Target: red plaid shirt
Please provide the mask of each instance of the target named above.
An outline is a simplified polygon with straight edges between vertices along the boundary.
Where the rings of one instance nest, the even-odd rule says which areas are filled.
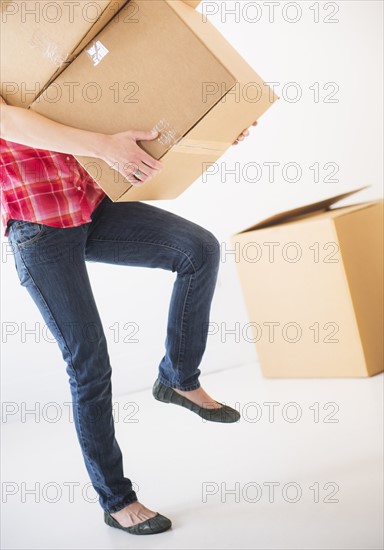
[[[37,149],[0,139],[0,154],[1,214],[3,224],[5,228],[4,235],[8,234],[7,223],[9,219],[24,220],[61,228],[78,226],[91,221],[90,215],[106,195],[105,193],[81,166],[73,156],[55,152]]]

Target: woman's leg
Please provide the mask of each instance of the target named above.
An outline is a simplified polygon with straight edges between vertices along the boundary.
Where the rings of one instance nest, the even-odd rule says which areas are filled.
[[[111,386],[111,369],[106,340],[87,274],[84,253],[87,236],[87,226],[59,229],[25,221],[14,221],[11,226],[9,240],[13,247],[15,262],[21,285],[26,287],[40,311],[48,327],[55,337],[66,362],[72,396],[74,420],[86,467],[103,509],[109,512],[117,512],[137,500],[131,481],[123,476],[122,454],[115,437],[112,409]]]
[[[100,502],[104,509],[113,513],[130,509],[137,520],[153,514],[141,510],[130,481],[123,476],[121,453],[114,436],[111,399],[110,366],[105,337],[90,286],[84,260],[105,262],[117,265],[155,267],[177,272],[170,304],[165,354],[159,366],[159,379],[169,386],[187,391],[200,389],[198,366],[205,350],[210,308],[219,266],[219,242],[210,232],[195,224],[161,209],[141,203],[113,203],[106,197],[93,214],[93,221],[78,228],[57,229],[28,222],[15,222],[8,236],[14,248],[16,265],[21,284],[27,288],[57,340],[67,365],[73,397],[76,428],[87,468],[93,484],[100,496]],[[123,518],[128,526],[133,521],[127,516]]]
[[[196,224],[176,215],[154,206],[138,202],[113,203],[107,196],[88,227],[88,231],[85,254],[87,260],[119,265],[159,268],[177,273],[170,302],[165,349],[165,354],[160,363],[158,379],[164,384],[180,390],[189,391],[199,388],[199,367],[206,345],[210,308],[218,273],[220,257],[220,246],[213,234]]]

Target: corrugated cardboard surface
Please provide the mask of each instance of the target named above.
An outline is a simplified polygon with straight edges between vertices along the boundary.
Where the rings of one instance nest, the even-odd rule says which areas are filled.
[[[52,92],[59,88],[62,94],[59,102],[50,103],[50,89],[45,93],[32,108],[36,111],[62,123],[93,131],[104,129],[109,133],[117,133],[128,129],[149,130],[162,120],[177,132],[176,138],[183,136],[221,97],[209,97],[205,103],[201,99],[202,93],[201,82],[208,81],[223,82],[229,90],[237,81],[216,57],[180,19],[170,4],[162,0],[158,1],[137,0],[139,23],[133,24],[125,22],[125,12],[129,12],[129,5],[123,9],[117,23],[109,25],[97,37],[98,47],[104,47],[108,52],[96,67],[87,52],[83,52],[55,81]],[[156,158],[160,158],[172,145],[155,141],[142,144],[143,148]],[[75,82],[74,99],[66,92],[66,82]],[[94,102],[88,99],[92,93],[99,94],[98,100]]]
[[[74,0],[63,2],[52,2],[48,0],[30,1],[20,1],[0,0],[0,9],[1,21],[0,36],[1,94],[9,105],[28,107],[54,75],[59,73],[66,63],[71,60],[79,45],[84,46],[84,36],[86,42],[93,38],[98,31],[111,19],[126,0],[96,0],[92,2],[81,2]]]
[[[83,157],[77,158],[90,172],[113,200],[139,200],[175,197],[200,176],[205,162],[216,161],[232,143],[239,133],[261,115],[277,98],[259,76],[209,23],[203,23],[200,15],[182,1],[136,0],[139,21],[133,25],[124,22],[129,5],[120,12],[118,22],[113,21],[96,37],[96,41],[87,48],[96,47],[106,55],[95,65],[86,50],[61,74],[32,107],[32,109],[62,123],[89,130],[114,133],[130,129],[148,130],[154,127],[165,127],[157,141],[140,143],[148,153],[164,162],[164,169],[161,175],[142,187],[132,187],[122,176],[100,160]],[[251,82],[260,90],[260,98],[255,102],[250,101],[242,89]],[[65,91],[67,82],[76,82],[75,99],[63,93],[58,102],[51,101],[57,92]],[[89,101],[84,89],[99,95],[96,102]],[[203,90],[212,85],[213,92],[203,96]],[[94,87],[89,88],[88,82],[94,83]]]
[[[196,8],[201,2],[201,0],[184,0],[185,3],[194,8]]]
[[[253,230],[248,230],[233,236],[232,245],[240,250],[239,274],[258,356],[263,374],[268,377],[364,377],[383,371],[383,333],[382,329],[383,293],[382,240],[383,206],[382,200],[318,212],[312,212],[303,217]]]
[[[109,1],[107,6],[96,22],[92,26],[88,32],[83,36],[81,40],[73,51],[70,57],[71,62],[97,34],[115,17],[116,17],[121,8],[125,6],[125,5],[132,0],[113,0]],[[130,7],[128,12],[132,18],[132,22],[136,21],[135,20],[135,11],[134,2],[132,2],[132,6]]]
[[[384,332],[383,319],[383,251],[384,247],[383,238],[384,233],[383,220],[383,201],[377,201],[335,218],[335,225],[347,280],[362,344],[368,373],[371,375],[383,371],[383,336]]]

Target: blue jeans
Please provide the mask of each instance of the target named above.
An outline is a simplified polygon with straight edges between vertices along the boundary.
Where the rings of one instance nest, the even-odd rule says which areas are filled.
[[[114,203],[106,196],[92,214],[92,221],[74,228],[56,228],[42,224],[17,220],[11,220],[8,238],[13,250],[16,267],[21,285],[26,287],[58,344],[67,367],[73,406],[74,421],[85,464],[92,483],[99,496],[100,505],[108,512],[116,512],[138,499],[129,478],[124,477],[121,450],[116,440],[112,410],[111,368],[106,339],[92,291],[86,267],[86,261],[101,262],[118,265],[160,268],[177,273],[171,298],[165,344],[165,355],[160,361],[158,378],[165,385],[183,390],[192,390],[199,387],[200,364],[206,344],[210,307],[216,283],[220,256],[218,240],[211,233],[198,225],[162,209],[139,202]]]

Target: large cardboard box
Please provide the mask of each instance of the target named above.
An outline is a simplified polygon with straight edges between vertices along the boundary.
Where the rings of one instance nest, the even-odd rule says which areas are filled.
[[[31,107],[35,111],[61,123],[92,131],[112,134],[128,130],[148,130],[155,128],[160,131],[159,139],[141,144],[144,150],[163,163],[163,172],[141,187],[133,186],[118,172],[99,159],[84,157],[76,157],[106,192],[113,201],[164,199],[175,198],[192,183],[229,148],[241,131],[249,126],[268,109],[277,97],[259,76],[209,22],[203,22],[200,14],[181,0],[135,0],[137,23],[131,24],[126,22],[125,14],[131,5],[124,6],[115,25],[113,20],[54,81]]]
[[[28,107],[51,80],[55,78],[76,56],[84,47],[118,12],[129,0],[97,0],[90,2],[71,0],[53,2],[49,0],[28,1],[22,0],[0,0],[0,70],[1,94],[8,104],[21,107]]]
[[[184,2],[194,8],[194,9],[198,7],[198,6],[201,2],[201,0],[184,0]]]
[[[232,237],[232,243],[237,252],[237,264],[242,288],[249,315],[249,323],[243,332],[248,341],[255,343],[263,375],[267,377],[366,377],[383,371],[383,200],[331,208],[333,204],[356,191],[352,191],[309,205],[276,215],[242,231]]]

